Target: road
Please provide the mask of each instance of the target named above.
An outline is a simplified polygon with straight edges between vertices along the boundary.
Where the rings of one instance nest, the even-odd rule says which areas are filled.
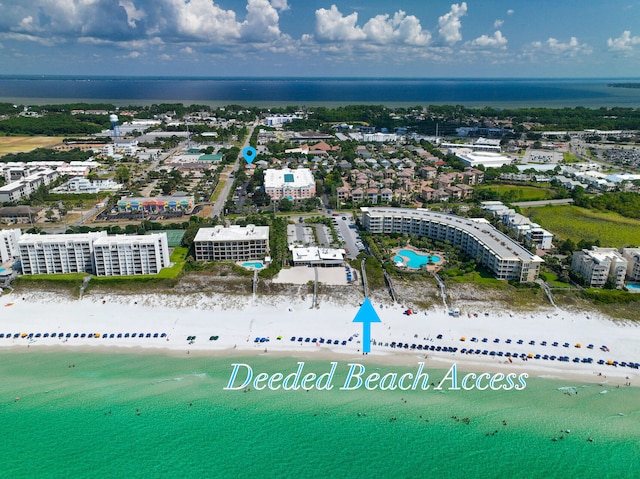
[[[235,173],[239,169],[241,161],[245,161],[242,155],[242,150],[248,146],[254,130],[258,124],[258,119],[256,119],[249,129],[247,136],[243,144],[240,148],[240,151],[232,166],[232,172],[233,176],[230,175],[226,181],[221,192],[217,198],[210,214],[211,218],[216,216],[221,217],[224,210],[224,206],[234,183]]]

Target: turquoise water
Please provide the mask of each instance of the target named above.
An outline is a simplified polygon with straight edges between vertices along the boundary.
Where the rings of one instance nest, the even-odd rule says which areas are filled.
[[[417,269],[429,263],[430,259],[432,263],[436,263],[440,262],[440,258],[435,255],[422,255],[410,250],[403,249],[398,251],[398,255],[394,257],[394,262],[400,262],[405,261],[403,257],[407,258],[406,266]]]
[[[214,477],[308,478],[415,477],[518,477],[547,478],[636,477],[640,476],[640,390],[636,388],[614,388],[530,378],[523,391],[341,391],[337,389],[330,391],[225,391],[234,362],[245,362],[257,372],[295,372],[296,358],[247,357],[225,358],[188,355],[119,354],[33,351],[0,353],[0,408],[4,435],[0,445],[0,476],[13,478],[82,477],[170,477],[191,478]],[[359,358],[369,372],[414,371],[410,366],[380,368]],[[306,362],[305,371],[328,372],[328,361]],[[334,384],[342,384],[349,362],[339,360]],[[437,382],[444,372],[429,371]]]
[[[246,263],[242,263],[242,266],[246,268],[258,269],[262,269],[264,267],[262,263],[260,262],[244,262]]]
[[[636,283],[627,283],[626,286],[627,289],[630,290],[636,291],[640,291],[640,284]]]

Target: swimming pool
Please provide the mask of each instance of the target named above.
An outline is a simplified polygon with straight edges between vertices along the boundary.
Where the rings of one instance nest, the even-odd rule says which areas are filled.
[[[627,282],[626,287],[629,291],[636,292],[640,293],[640,283],[628,283]]]
[[[441,260],[438,256],[434,255],[427,255],[419,254],[415,252],[410,250],[402,249],[397,252],[397,254],[394,258],[394,262],[404,262],[405,258],[408,260],[404,263],[407,267],[412,268],[418,269],[423,266],[427,264],[431,261],[433,263],[437,263]]]
[[[264,265],[260,262],[244,262],[246,263],[242,263],[242,266],[249,269],[260,269],[264,268]]]

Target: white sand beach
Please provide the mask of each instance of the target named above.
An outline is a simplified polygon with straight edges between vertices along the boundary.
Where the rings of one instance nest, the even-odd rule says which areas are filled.
[[[383,322],[371,325],[372,351],[364,358],[361,351],[362,325],[352,322],[359,308],[355,299],[353,304],[323,303],[319,309],[310,309],[311,299],[303,300],[282,296],[247,296],[190,294],[184,295],[113,295],[75,300],[51,293],[32,293],[4,295],[0,310],[0,347],[35,350],[42,348],[120,349],[187,354],[245,355],[258,354],[289,355],[293,357],[398,364],[412,364],[425,360],[432,368],[446,368],[455,362],[460,369],[471,371],[503,371],[525,372],[532,376],[578,379],[616,385],[640,385],[640,371],[619,363],[640,363],[640,325],[629,322],[619,322],[584,312],[545,308],[533,313],[498,311],[490,307],[453,318],[442,307],[407,315],[401,305],[374,303],[374,307]],[[544,354],[551,356],[568,356],[571,360],[543,359]],[[407,344],[407,348],[391,348],[391,342]],[[593,363],[573,362],[577,358],[592,358]],[[461,353],[463,349],[480,350],[480,354]],[[605,361],[617,361],[619,365],[608,365]],[[523,359],[522,354],[535,357]]]

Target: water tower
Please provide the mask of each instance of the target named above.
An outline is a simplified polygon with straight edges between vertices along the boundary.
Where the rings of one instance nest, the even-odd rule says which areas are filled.
[[[114,114],[111,114],[110,117],[111,129],[113,133],[113,140],[114,144],[116,143],[119,133],[118,116]]]

